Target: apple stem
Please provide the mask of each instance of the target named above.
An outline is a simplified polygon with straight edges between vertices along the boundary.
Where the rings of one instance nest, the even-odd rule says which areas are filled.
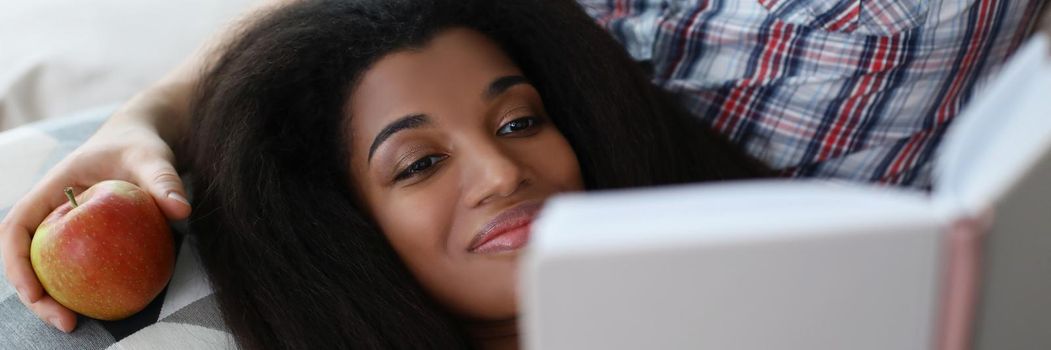
[[[74,208],[78,207],[78,203],[76,201],[72,187],[66,187],[64,190],[66,196],[71,203],[73,207]]]

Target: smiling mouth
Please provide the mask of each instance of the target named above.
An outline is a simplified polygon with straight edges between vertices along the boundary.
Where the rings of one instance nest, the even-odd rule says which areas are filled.
[[[489,254],[516,250],[526,245],[529,239],[532,223],[540,207],[540,203],[527,203],[505,210],[483,227],[469,245],[468,251],[472,253]]]

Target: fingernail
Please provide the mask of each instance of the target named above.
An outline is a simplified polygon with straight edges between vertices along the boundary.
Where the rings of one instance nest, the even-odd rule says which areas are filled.
[[[28,306],[30,303],[23,288],[18,288],[17,291],[18,296],[22,303]]]
[[[172,192],[168,194],[169,199],[170,198],[176,200],[183,203],[187,205],[191,205],[190,204],[187,199],[186,200],[183,196],[176,192]]]
[[[64,328],[60,323],[58,318],[56,317],[51,317],[53,318],[49,318],[49,323],[51,324],[57,329],[63,332],[68,333],[70,332]]]

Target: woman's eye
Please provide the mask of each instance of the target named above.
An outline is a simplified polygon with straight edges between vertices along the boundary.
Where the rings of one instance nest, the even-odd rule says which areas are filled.
[[[398,181],[410,178],[428,170],[433,166],[446,158],[444,155],[430,155],[416,161],[409,165],[406,169],[402,171],[395,177],[395,181]]]
[[[525,117],[513,120],[505,124],[498,130],[497,135],[504,135],[513,133],[529,129],[535,126],[540,123],[540,119],[535,117]]]

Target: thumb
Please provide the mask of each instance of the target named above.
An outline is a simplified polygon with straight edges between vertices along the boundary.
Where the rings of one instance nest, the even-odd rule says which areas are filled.
[[[140,168],[136,175],[136,182],[150,194],[169,220],[182,220],[189,216],[191,209],[183,183],[171,163],[161,161]]]

